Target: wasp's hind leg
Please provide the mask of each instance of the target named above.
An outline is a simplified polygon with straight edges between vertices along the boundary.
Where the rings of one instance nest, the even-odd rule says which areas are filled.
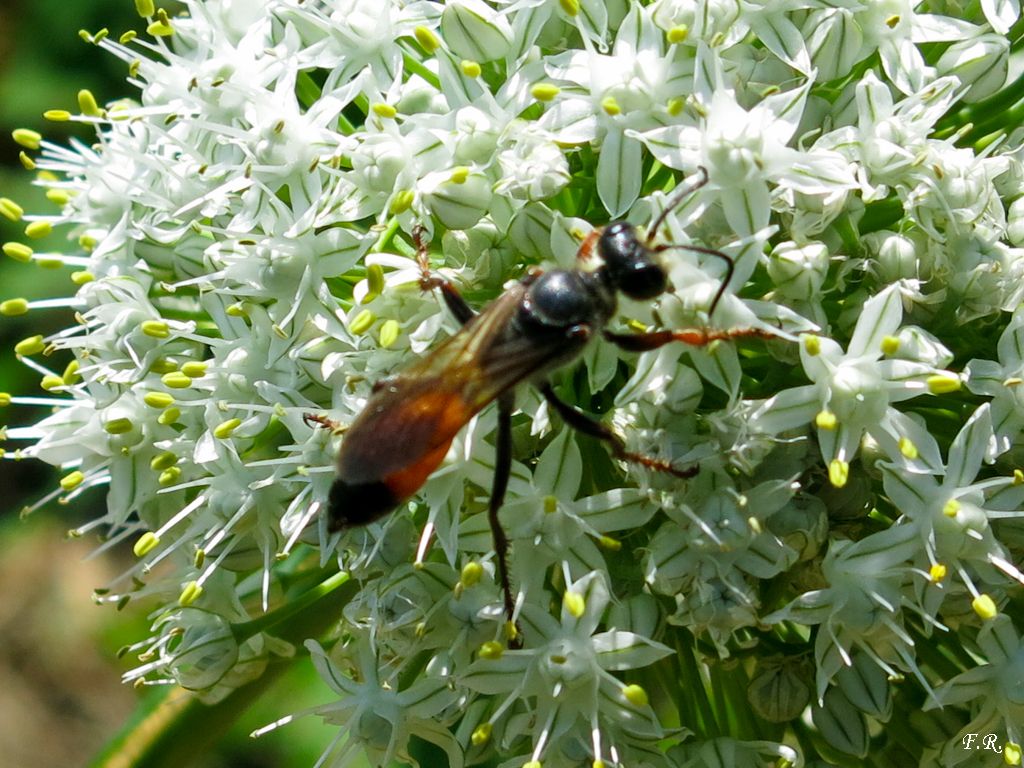
[[[444,277],[431,271],[429,261],[429,243],[424,239],[425,229],[420,225],[416,225],[412,232],[412,237],[417,250],[417,260],[421,273],[419,284],[421,289],[426,292],[437,288],[441,290],[442,296],[449,310],[461,324],[465,325],[474,317],[476,313],[465,300],[454,285]]]
[[[628,450],[620,437],[606,426],[559,399],[548,382],[539,386],[541,393],[550,406],[554,409],[568,426],[607,443],[615,457],[627,461],[633,462],[657,471],[665,472],[684,479],[693,477],[700,471],[697,465],[680,469],[668,461]]]
[[[676,331],[664,330],[639,333],[622,334],[609,331],[603,331],[604,338],[622,349],[632,352],[641,352],[657,349],[672,341],[677,341],[693,346],[705,346],[715,341],[745,338],[777,339],[778,335],[767,330],[758,328],[740,328],[724,330],[700,329],[689,329]]]
[[[508,573],[507,559],[509,546],[507,535],[501,525],[498,514],[503,503],[510,476],[512,456],[512,443],[511,422],[514,405],[512,393],[506,393],[498,399],[498,426],[496,442],[496,454],[495,471],[489,505],[488,516],[493,538],[499,578],[503,594],[510,648],[520,648],[522,644],[522,637],[514,618],[515,602]]]

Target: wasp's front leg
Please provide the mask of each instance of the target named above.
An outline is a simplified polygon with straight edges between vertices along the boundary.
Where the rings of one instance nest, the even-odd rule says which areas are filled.
[[[315,428],[324,428],[333,431],[339,431],[343,428],[341,424],[322,414],[304,413],[303,420],[308,427]]]
[[[417,250],[417,261],[421,274],[419,285],[424,292],[430,291],[436,288],[440,289],[446,305],[459,322],[464,325],[474,317],[476,313],[465,300],[454,285],[444,277],[431,271],[429,261],[429,243],[425,239],[425,228],[421,225],[416,225],[412,232],[412,237]]]

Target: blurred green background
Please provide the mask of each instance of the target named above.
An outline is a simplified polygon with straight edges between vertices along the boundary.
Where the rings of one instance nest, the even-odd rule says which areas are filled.
[[[89,765],[105,743],[114,737],[147,695],[120,683],[120,675],[138,662],[131,656],[117,660],[117,648],[147,636],[147,612],[156,606],[131,605],[124,611],[93,605],[91,591],[106,584],[126,567],[132,555],[126,547],[89,560],[100,539],[94,536],[66,541],[65,532],[96,516],[106,496],[102,488],[87,493],[70,505],[49,504],[22,520],[21,511],[54,487],[59,474],[37,461],[0,461],[0,581],[6,590],[0,608],[0,762],[6,768],[42,768]],[[88,87],[100,103],[136,95],[126,82],[123,63],[80,38],[79,31],[107,28],[115,38],[128,29],[144,30],[145,21],[136,17],[133,0],[1,0],[0,5],[0,196],[12,199],[30,213],[49,213],[56,209],[32,183],[34,174],[23,169],[10,131],[19,127],[36,129],[52,142],[65,143],[73,135],[89,143],[90,133],[73,123],[47,123],[41,116],[46,109],[77,110],[77,90]],[[252,730],[301,708],[330,700],[331,696],[304,657],[213,751],[188,764],[205,767],[310,766],[336,732],[309,717],[254,741],[247,736]],[[41,395],[40,375],[16,360],[12,347],[24,337],[54,332],[75,322],[69,311],[42,310],[17,318],[0,318],[0,392]],[[48,269],[17,263],[0,254],[0,299],[68,296],[74,290],[68,269]],[[46,415],[44,409],[8,406],[0,423],[10,427],[34,423]],[[0,217],[0,242],[25,241],[24,224]],[[60,231],[49,240],[30,243],[37,252],[74,249]],[[60,373],[67,360],[49,362]],[[5,442],[8,457],[18,444]],[[172,15],[179,8],[162,3]]]

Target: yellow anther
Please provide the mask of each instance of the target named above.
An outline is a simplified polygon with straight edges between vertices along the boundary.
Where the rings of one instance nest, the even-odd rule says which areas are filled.
[[[174,399],[172,395],[162,392],[148,392],[143,398],[144,403],[152,408],[162,409],[166,408],[174,403]]]
[[[73,283],[79,287],[95,280],[95,276],[91,272],[85,271],[75,271],[70,276]]]
[[[482,69],[480,64],[471,60],[462,60],[460,63],[460,69],[465,76],[474,79],[480,77],[482,73]]]
[[[395,194],[389,207],[389,212],[393,215],[398,215],[408,210],[412,205],[415,200],[415,194],[412,190],[404,189]]]
[[[159,545],[161,539],[152,532],[146,532],[136,541],[133,547],[133,552],[136,557],[143,557]]]
[[[49,236],[53,230],[52,224],[48,221],[33,221],[26,226],[25,231],[26,236],[32,239],[40,239]]]
[[[829,431],[835,430],[838,425],[838,420],[835,414],[827,410],[821,410],[815,417],[815,423],[818,428]]]
[[[471,735],[471,743],[475,746],[481,746],[485,744],[490,740],[493,729],[492,723],[483,723],[474,730]]]
[[[601,106],[605,113],[611,116],[615,116],[621,114],[622,110],[616,99],[612,96],[606,96],[601,101]]]
[[[36,335],[22,340],[15,345],[15,353],[21,356],[29,356],[41,353],[45,347],[42,335]]]
[[[100,109],[92,92],[87,89],[80,89],[77,95],[79,108],[82,113],[87,116],[96,117],[102,115],[102,110]]]
[[[470,587],[478,583],[481,579],[484,571],[479,562],[475,561],[469,561],[462,569],[460,576],[460,583],[466,588]]]
[[[177,463],[178,458],[174,453],[167,451],[156,456],[151,460],[150,465],[151,469],[155,471],[161,472],[173,466]]]
[[[994,600],[988,594],[979,594],[972,602],[972,607],[977,615],[981,618],[987,620],[995,618],[999,612]]]
[[[233,433],[242,423],[241,419],[237,418],[232,418],[217,425],[213,430],[213,435],[218,439],[228,439]]]
[[[441,42],[433,31],[424,26],[416,26],[413,31],[413,35],[422,48],[429,54],[433,53],[441,47]]]
[[[849,474],[849,466],[848,462],[834,458],[829,464],[828,472],[830,483],[837,488],[841,488],[845,486],[848,480]]]
[[[65,491],[70,491],[78,487],[84,481],[85,477],[84,473],[76,470],[63,477],[59,482],[61,488]]]
[[[167,486],[175,484],[181,476],[182,472],[181,468],[177,466],[169,468],[160,474],[158,481],[159,485],[163,486]]]
[[[192,378],[179,371],[172,371],[162,376],[161,380],[164,385],[170,388],[177,389],[184,389],[188,387],[192,384]]]
[[[549,83],[538,83],[531,88],[531,94],[536,101],[545,102],[549,102],[556,98],[560,93],[560,87]]]
[[[666,36],[667,41],[671,44],[679,44],[684,42],[688,37],[689,33],[689,29],[686,24],[674,26],[667,31]]]
[[[122,417],[109,420],[104,425],[104,429],[108,434],[117,435],[128,433],[133,429],[133,422],[128,418]]]
[[[569,615],[578,619],[584,615],[586,608],[586,601],[582,594],[569,590],[563,594],[563,607]]]
[[[170,407],[161,413],[157,420],[160,425],[168,425],[176,423],[181,414],[179,408],[175,407]],[[171,469],[178,469],[176,466]]]
[[[928,388],[931,393],[936,395],[956,392],[961,389],[961,382],[959,378],[954,375],[941,375],[928,376],[927,383]]]
[[[487,641],[482,643],[479,649],[478,656],[483,659],[492,660],[496,660],[501,658],[504,652],[504,646],[500,643],[496,641]]]
[[[379,344],[381,348],[387,348],[393,345],[399,338],[401,331],[400,325],[395,319],[390,319],[382,323],[379,334]]]
[[[20,220],[24,214],[24,210],[19,204],[8,198],[4,197],[0,197],[0,214],[12,221],[16,222]]]
[[[207,374],[207,363],[203,361],[190,361],[183,364],[180,369],[182,373],[192,379],[201,378]]]
[[[36,150],[40,148],[42,139],[42,135],[35,131],[30,129],[25,128],[12,130],[12,137],[15,142],[21,146],[31,150]]]
[[[649,700],[645,690],[640,685],[632,684],[624,687],[622,691],[624,697],[633,705],[640,707],[648,705]]]
[[[159,320],[144,321],[141,325],[141,329],[144,334],[151,337],[161,339],[167,338],[170,334],[170,330],[166,322]]]
[[[196,581],[190,581],[185,587],[179,597],[178,602],[179,606],[185,607],[194,603],[199,599],[203,592],[202,586]]]
[[[367,291],[363,301],[368,303],[382,294],[385,287],[384,273],[381,265],[376,263],[370,265],[367,269]]]
[[[72,115],[69,111],[60,109],[45,110],[43,114],[44,119],[55,122],[63,122],[71,120]]]

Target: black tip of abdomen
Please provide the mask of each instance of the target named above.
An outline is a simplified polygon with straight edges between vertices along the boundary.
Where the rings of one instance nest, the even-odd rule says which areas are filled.
[[[339,478],[333,482],[329,492],[327,508],[328,529],[333,532],[350,527],[365,525],[389,513],[395,509],[399,501],[384,482],[375,482],[360,484],[350,484]]]

